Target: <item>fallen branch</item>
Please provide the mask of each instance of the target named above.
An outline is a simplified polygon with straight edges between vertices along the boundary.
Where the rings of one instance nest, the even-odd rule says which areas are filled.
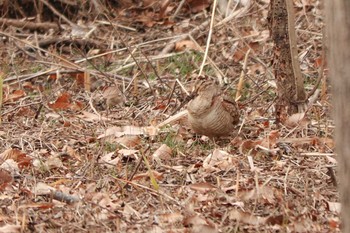
[[[0,24],[8,26],[13,26],[19,28],[33,30],[41,30],[45,31],[51,29],[55,29],[53,30],[57,31],[59,30],[59,26],[57,24],[53,23],[45,23],[31,22],[19,20],[14,19],[0,18]]]

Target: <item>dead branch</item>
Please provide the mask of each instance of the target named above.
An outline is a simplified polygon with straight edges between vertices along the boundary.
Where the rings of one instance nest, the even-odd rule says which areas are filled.
[[[0,24],[8,26],[13,26],[19,28],[27,29],[32,30],[46,30],[53,29],[56,31],[60,30],[59,29],[59,27],[57,24],[53,23],[40,23],[34,22],[24,21],[13,19],[4,18],[0,18]]]

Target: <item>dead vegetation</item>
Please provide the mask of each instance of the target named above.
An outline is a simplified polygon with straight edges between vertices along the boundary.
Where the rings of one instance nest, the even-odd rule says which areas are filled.
[[[184,1],[87,1],[80,7],[81,1],[40,1],[2,1],[2,7],[0,52],[2,57],[3,97],[1,110],[0,145],[1,232],[280,232],[339,232],[339,208],[335,168],[336,164],[333,139],[333,125],[327,84],[322,40],[323,17],[319,0],[295,1],[296,26],[299,58],[307,92],[311,93],[318,82],[322,83],[311,98],[306,112],[290,116],[285,122],[276,126],[274,111],[276,87],[271,66],[272,44],[267,25],[268,1],[219,1],[215,12],[211,1],[188,0]],[[234,136],[212,140],[195,135],[189,128],[185,110],[195,78],[199,73],[217,78],[232,96],[237,96],[241,117]]]

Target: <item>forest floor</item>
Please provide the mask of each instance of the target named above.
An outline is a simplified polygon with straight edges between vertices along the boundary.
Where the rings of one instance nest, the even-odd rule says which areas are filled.
[[[3,26],[1,30],[0,52],[3,62],[1,75],[4,79],[0,132],[0,232],[272,232],[340,232],[339,201],[336,185],[336,157],[333,139],[334,125],[330,116],[332,111],[323,50],[323,18],[320,2],[316,0],[295,1],[296,27],[300,63],[305,79],[305,89],[309,94],[322,76],[321,84],[313,95],[306,112],[293,115],[280,125],[275,123],[274,104],[277,96],[272,67],[273,46],[268,27],[268,1],[243,1],[240,5],[225,6],[221,0],[213,18],[212,3],[194,0],[180,7],[178,0],[163,7],[154,1],[150,6],[117,6],[113,12],[119,17],[81,21],[74,27],[63,20],[61,30],[34,30],[24,27]],[[193,133],[188,124],[185,112],[187,100],[195,78],[201,71],[203,58],[207,58],[201,74],[217,78],[235,97],[239,78],[242,72],[244,84],[237,102],[241,112],[240,122],[232,136],[213,140]],[[209,33],[212,40],[207,44]],[[208,57],[203,56],[208,48]],[[213,29],[208,31],[212,21]]]

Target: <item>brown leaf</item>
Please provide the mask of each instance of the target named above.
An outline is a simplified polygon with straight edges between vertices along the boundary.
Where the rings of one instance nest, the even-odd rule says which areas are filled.
[[[244,48],[238,49],[237,49],[233,56],[233,60],[236,62],[242,61],[245,56],[248,50],[251,49],[254,51],[256,51],[259,47],[259,43],[250,43],[249,45],[242,47]]]
[[[159,19],[163,19],[166,15],[174,9],[174,7],[169,7],[169,4],[173,1],[169,0],[164,0],[160,2],[162,3],[161,4],[159,14]]]
[[[70,94],[66,92],[65,92],[61,94],[54,103],[48,103],[48,105],[51,109],[56,110],[76,110],[74,111],[80,110],[83,108],[83,104],[79,102],[73,102],[72,103]]]
[[[3,233],[18,233],[16,232],[20,233],[21,231],[21,226],[19,225],[15,225],[7,224],[1,227],[0,228],[0,232]]]
[[[337,202],[333,202],[327,201],[327,204],[330,211],[336,214],[339,214],[341,210],[341,203]]]
[[[102,116],[96,115],[96,114],[85,111],[80,112],[82,113],[81,115],[77,115],[78,118],[79,116],[79,118],[88,122],[101,121],[101,120],[105,121],[109,121],[111,119]]]
[[[192,226],[191,232],[196,233],[214,233],[218,232],[214,224],[203,217],[197,214],[194,215],[185,217],[185,218],[183,222],[185,226]]]
[[[269,216],[266,220],[266,224],[273,225],[282,225],[287,222],[288,222],[288,218],[287,220],[283,215],[278,215],[276,216]]]
[[[197,47],[199,46],[191,40],[181,40],[183,41],[176,42],[175,45],[175,51],[183,51],[188,50],[201,51],[201,48]]]
[[[18,163],[18,166],[21,170],[23,167],[27,167],[31,165],[31,161],[33,160],[24,153],[17,149],[11,149],[13,148],[9,149],[0,154],[0,159],[3,160],[12,159]]]
[[[251,153],[253,155],[257,152],[255,148],[256,148],[257,145],[261,145],[259,144],[263,141],[261,140],[256,140],[256,141],[248,139],[249,140],[244,140],[241,144],[239,149],[240,153],[244,154]]]
[[[227,171],[229,170],[238,163],[236,159],[234,159],[232,155],[231,155],[225,151],[217,149],[215,149],[212,154],[208,155],[203,162],[203,167],[206,172],[210,172],[226,170]]]
[[[132,180],[138,180],[144,178],[148,178],[150,177],[150,173],[148,172],[144,172],[146,173],[141,173],[134,176]],[[158,172],[156,171],[152,171],[152,173],[151,173],[155,179],[160,180],[162,180],[164,177],[163,173]]]
[[[141,140],[139,136],[131,136],[133,135],[129,136],[126,135],[122,137],[116,139],[116,143],[117,142],[129,148],[133,148],[141,144]]]
[[[4,96],[3,103],[16,101],[25,96],[26,96],[26,95],[25,91],[21,90],[14,90],[11,94],[7,95]]]
[[[303,113],[296,113],[288,117],[284,123],[286,127],[292,128],[297,126],[300,125],[305,125],[303,124],[307,123],[305,117],[305,112],[301,112]]]
[[[278,138],[279,140],[280,134],[278,130],[274,130],[272,131],[271,131],[267,137],[262,140],[261,141],[259,145],[268,149],[271,149],[276,145]]]
[[[119,162],[121,158],[117,156],[116,155],[114,152],[110,152],[112,153],[109,153],[103,156],[99,159],[99,163],[106,164],[108,166],[116,166]]]
[[[41,202],[37,203],[32,203],[21,205],[17,208],[32,208],[45,209],[49,209],[54,207],[54,203],[50,202],[49,203],[47,202]]]
[[[0,191],[3,191],[9,183],[10,184],[13,180],[12,175],[7,171],[1,168],[0,169]]]
[[[272,188],[267,186],[259,186],[257,192],[256,188],[249,190],[243,190],[239,191],[238,195],[240,199],[245,201],[250,200],[255,200],[261,198],[269,203],[274,203],[274,202],[276,198],[275,197],[274,191],[275,193],[275,189]]]
[[[35,112],[29,107],[22,107],[16,112],[16,116],[34,117],[35,116]]]
[[[153,159],[158,160],[165,160],[165,161],[170,159],[172,154],[172,149],[165,144],[162,144],[153,154],[153,156],[152,154]]]
[[[120,149],[119,151],[118,149],[118,154],[120,154],[124,156],[129,156],[137,154],[139,152],[138,150],[126,149]]]
[[[143,135],[145,131],[144,128],[136,126],[132,126],[128,125],[130,126],[124,126],[118,127],[120,126],[114,126],[107,129],[103,135],[98,136],[98,140],[99,139],[110,136],[121,137],[125,135]]]
[[[242,222],[246,224],[257,225],[263,224],[266,222],[266,218],[264,217],[259,217],[252,214],[248,212],[244,212],[240,210],[239,210],[234,209],[229,212],[229,219],[231,220],[235,220],[239,222]]]
[[[209,0],[188,0],[186,1],[189,7],[191,12],[194,13],[200,12],[201,11],[205,9],[210,6],[211,1]]]

